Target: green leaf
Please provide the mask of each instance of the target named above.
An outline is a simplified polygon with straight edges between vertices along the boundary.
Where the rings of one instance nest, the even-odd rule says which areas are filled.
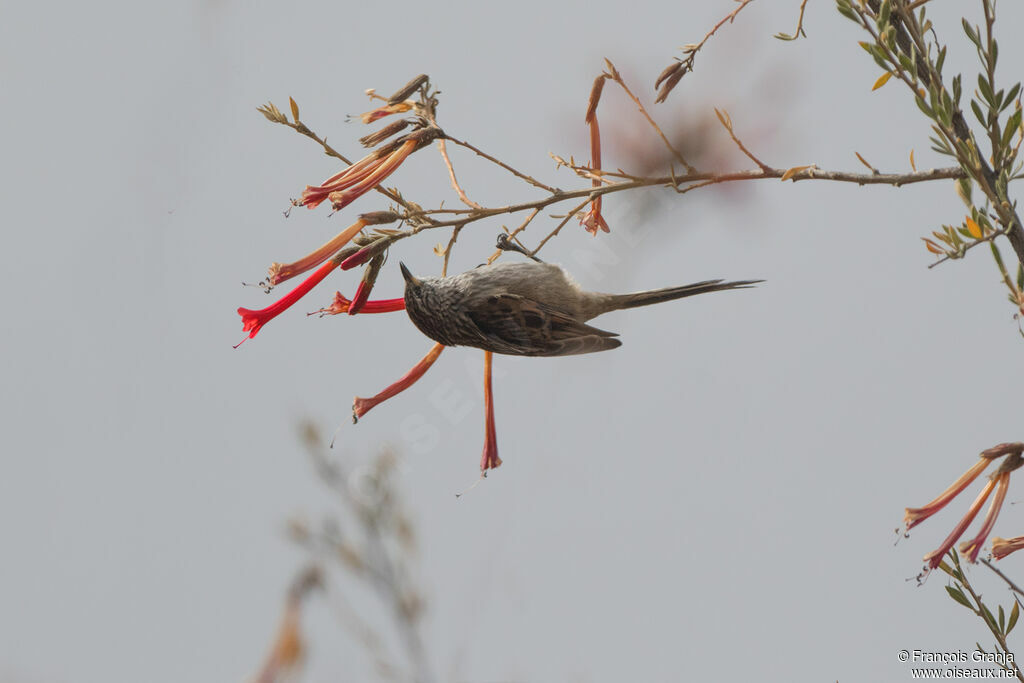
[[[994,103],[994,97],[991,85],[984,76],[983,74],[978,74],[978,84],[979,90],[986,103],[992,106]]]
[[[980,49],[980,43],[977,32],[975,31],[969,23],[966,18],[962,18],[962,24],[963,28],[969,40],[974,44]]]
[[[877,26],[880,31],[884,30],[888,25],[891,12],[891,0],[884,0],[880,9],[877,20]]]
[[[929,118],[934,118],[934,113],[921,96],[917,95],[915,98],[915,101],[920,110]]]
[[[973,610],[973,607],[958,585],[954,587],[948,585],[945,587],[950,597],[955,601],[968,608]]]
[[[999,249],[994,242],[990,242],[990,246],[993,257],[996,262],[998,266],[1000,271],[1005,271],[1005,265],[1003,260]]]
[[[1021,124],[1022,110],[1019,109],[1012,113],[1006,123],[1006,127],[1003,133],[1001,141],[1001,146],[1005,148],[1009,146],[1013,136],[1019,128]]]
[[[847,4],[844,4],[840,1],[837,5],[837,11],[845,17],[859,24],[860,22],[859,18],[855,11]]]
[[[1004,611],[1001,605],[998,608],[998,620],[1000,634],[1005,632],[1005,616]]]
[[[936,59],[935,66],[937,72],[941,75],[942,68],[946,57],[947,48],[944,45],[939,51]]]
[[[961,74],[957,74],[952,81],[952,85],[954,97],[952,98],[958,107],[960,102],[962,91]]]
[[[988,607],[982,603],[980,606],[983,616],[985,619],[991,630],[996,630],[997,626],[995,619]]]
[[[1005,99],[1002,104],[1001,110],[1005,110],[1011,103],[1015,101],[1020,91],[1021,85],[1020,83],[1016,83],[1010,90],[1007,94]]]
[[[983,127],[987,124],[985,118],[980,106],[976,100],[972,99],[971,102],[971,108],[976,117]]]
[[[1015,599],[1013,608],[1012,608],[1004,635],[1009,635],[1017,623],[1020,613],[1020,603]]]

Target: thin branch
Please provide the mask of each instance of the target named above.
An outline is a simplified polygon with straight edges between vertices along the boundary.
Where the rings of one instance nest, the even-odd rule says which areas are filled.
[[[750,152],[737,137],[734,132],[730,116],[727,111],[715,108],[715,112],[720,122],[729,134],[732,140],[742,152],[756,164],[763,171],[767,171],[771,169]]]
[[[468,223],[497,215],[544,208],[562,201],[585,198],[590,202],[594,197],[644,187],[660,186],[677,187],[681,184],[707,181],[712,180],[716,183],[771,179],[779,179],[788,174],[787,179],[794,182],[807,180],[841,182],[863,185],[889,185],[897,187],[922,182],[944,179],[958,179],[966,176],[960,167],[947,167],[902,174],[890,173],[868,174],[824,170],[811,166],[794,173],[782,168],[753,169],[724,173],[701,172],[682,176],[659,176],[609,184],[599,187],[565,191],[535,200],[505,206],[475,210],[451,209],[432,211],[432,215],[452,215],[461,217],[448,220],[438,220],[426,225],[418,226],[397,239],[401,239],[424,230],[455,225],[464,222]],[[403,218],[419,217],[422,212],[416,212]]]
[[[458,195],[461,201],[468,206],[475,209],[481,209],[482,207],[468,198],[463,190],[457,181],[453,166],[447,152],[444,138],[439,138],[437,141],[438,148],[447,168],[451,183]],[[447,252],[446,254],[446,263],[447,261]]]
[[[969,243],[965,244],[959,249],[952,253],[949,253],[928,266],[929,269],[933,268],[946,261],[958,259],[962,258],[968,251],[977,246],[985,243],[990,242],[996,238],[1007,234],[1007,228],[1003,228],[992,232],[982,238]]]
[[[455,138],[449,135],[445,134],[444,138],[451,141],[455,144],[465,147],[480,156],[488,160],[527,182],[536,187],[538,187],[554,194],[561,192],[556,188],[547,185],[519,171],[484,152],[467,142]]]
[[[346,157],[337,151],[327,143],[326,138],[320,138],[315,132],[310,129],[300,120],[293,123],[286,120],[275,121],[291,128],[297,132],[313,140],[321,145],[327,155],[338,159],[351,167],[352,162]],[[395,192],[382,186],[378,185],[375,190],[398,204],[408,211],[413,211],[413,206]]]
[[[1010,590],[1024,597],[1024,592],[1005,574],[1001,570],[996,567],[987,559],[982,558],[980,561],[1002,579],[1006,582]]]
[[[662,72],[655,84],[655,89],[661,87],[656,102],[660,103],[665,101],[668,95],[683,76],[693,70],[696,55],[703,47],[711,37],[715,35],[720,28],[727,23],[731,23],[740,12],[754,0],[737,0],[741,3],[737,8],[728,14],[712,27],[698,43],[685,45],[683,49],[685,57],[670,65]]]
[[[605,58],[609,71],[609,77],[620,86],[637,107],[641,113],[657,133],[667,148],[686,169],[691,173],[697,171],[694,167],[688,163],[679,150],[674,147],[657,124],[653,119],[637,96],[633,94],[611,61]]]
[[[453,247],[457,240],[459,234],[465,225],[464,223],[455,226],[450,239],[445,249],[442,271],[441,277],[446,277],[450,255]]]
[[[1005,637],[999,630],[998,626],[994,623],[986,616],[983,603],[980,596],[976,593],[971,585],[968,581],[959,561],[958,557],[954,555],[954,560],[957,570],[958,576],[956,577],[964,588],[968,591],[976,606],[969,607],[984,622],[1004,653],[1012,654],[1008,647]],[[1008,659],[1011,669],[1019,680],[1024,682],[1024,675],[1010,656]]]
[[[802,0],[799,11],[797,30],[792,35],[781,33],[776,34],[775,37],[784,40],[795,40],[802,36],[806,38],[806,34],[803,28],[803,21],[806,7],[808,0]]]
[[[559,233],[562,228],[580,211],[584,209],[591,201],[589,197],[587,200],[574,207],[554,229],[544,238],[540,242],[537,247],[528,254],[530,257],[534,257],[547,242]]]

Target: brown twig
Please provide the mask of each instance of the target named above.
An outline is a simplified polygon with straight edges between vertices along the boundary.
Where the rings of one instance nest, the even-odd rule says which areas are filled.
[[[1009,589],[1019,595],[1024,596],[1024,592],[1005,574],[991,563],[988,559],[982,558],[980,561],[1002,579],[1008,585]]]
[[[502,214],[545,208],[559,202],[586,197],[588,202],[596,195],[604,195],[644,187],[661,186],[676,187],[681,184],[709,181],[713,184],[731,182],[786,178],[795,182],[812,180],[850,183],[860,185],[889,185],[897,187],[923,182],[945,179],[958,179],[966,176],[960,167],[948,167],[904,174],[890,173],[867,174],[824,170],[811,166],[795,172],[791,169],[778,168],[754,169],[722,173],[701,172],[682,176],[657,176],[562,192],[531,201],[479,210],[449,209],[430,211],[431,215],[451,215],[460,217],[447,220],[437,220],[404,233],[399,239],[413,235],[423,230],[456,225],[462,222],[468,223]],[[418,212],[410,216],[418,216],[425,212]]]
[[[775,37],[780,39],[789,41],[798,39],[800,37],[807,37],[803,27],[803,21],[806,7],[808,0],[802,0],[799,11],[797,30],[792,35],[783,33],[776,34]]]
[[[306,126],[301,120],[297,120],[293,123],[283,118],[275,121],[291,128],[297,132],[313,140],[321,145],[327,155],[338,159],[347,165],[353,164],[348,158],[340,153],[327,143],[326,138],[321,138],[313,131]],[[375,190],[409,211],[413,210],[412,205],[395,192],[383,186],[376,186]]]
[[[981,597],[977,594],[967,579],[957,556],[953,555],[954,561],[957,571],[957,578],[962,586],[967,590],[974,602],[969,608],[984,622],[1004,653],[1012,654],[1008,647],[1005,637],[1000,631],[998,625],[994,623],[986,613]],[[1020,681],[1024,682],[1024,675],[1010,656],[1009,661],[1010,669]]]
[[[756,164],[763,171],[767,171],[771,169],[750,152],[737,137],[734,132],[730,116],[727,111],[715,108],[715,112],[720,122],[729,134],[732,140],[742,152]]]
[[[930,269],[935,267],[946,261],[962,258],[967,252],[978,245],[993,241],[994,239],[1007,233],[1007,228],[993,231],[981,238],[969,243],[963,245],[956,252],[946,255],[932,263],[927,267]]]
[[[465,225],[464,223],[454,226],[451,237],[444,251],[444,255],[442,271],[441,277],[446,277],[450,255],[453,247],[457,240],[459,234]]]
[[[449,135],[445,134],[444,138],[451,141],[455,144],[465,147],[480,156],[495,164],[532,185],[545,190],[553,194],[559,194],[561,191],[556,188],[549,186],[521,172],[479,149],[468,142],[457,139]]]
[[[545,237],[541,241],[536,248],[529,253],[529,256],[534,257],[547,242],[559,233],[562,228],[580,211],[584,209],[592,200],[589,198],[573,208],[553,230]]]
[[[659,136],[666,147],[685,168],[691,173],[697,170],[688,163],[679,150],[674,147],[657,124],[650,115],[640,100],[629,88],[612,62],[606,58],[605,61],[608,68],[608,75],[612,80],[618,84],[637,107],[640,112],[654,129]]]
[[[468,198],[463,190],[457,181],[453,166],[447,152],[444,138],[439,138],[437,141],[438,148],[447,168],[451,183],[458,195],[461,201],[468,206],[475,209],[481,209],[482,207]]]
[[[715,35],[720,28],[727,23],[731,23],[742,10],[754,0],[738,0],[740,4],[737,8],[728,14],[712,27],[698,43],[685,45],[683,49],[685,57],[665,69],[659,77],[655,84],[656,89],[664,82],[656,102],[664,102],[670,92],[685,74],[692,71],[696,55],[703,47],[711,37]]]

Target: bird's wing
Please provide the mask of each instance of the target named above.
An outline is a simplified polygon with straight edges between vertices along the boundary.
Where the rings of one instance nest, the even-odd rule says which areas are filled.
[[[618,335],[580,322],[568,315],[530,298],[512,294],[491,295],[470,310],[469,316],[493,351],[508,354],[530,356],[557,356],[581,354],[606,350],[620,346],[622,341],[612,338]]]

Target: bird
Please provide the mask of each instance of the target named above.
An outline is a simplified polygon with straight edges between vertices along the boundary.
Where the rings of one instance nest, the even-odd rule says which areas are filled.
[[[607,312],[649,305],[711,292],[752,287],[764,280],[723,281],[709,280],[681,286],[623,294],[608,294],[583,290],[559,265],[543,262],[516,262],[481,266],[453,276],[417,278],[403,263],[399,264],[405,283],[404,299],[406,312],[413,323],[424,335],[446,346],[469,346],[500,354],[523,356],[566,356],[604,351],[622,346],[617,334],[588,325],[587,321]]]

